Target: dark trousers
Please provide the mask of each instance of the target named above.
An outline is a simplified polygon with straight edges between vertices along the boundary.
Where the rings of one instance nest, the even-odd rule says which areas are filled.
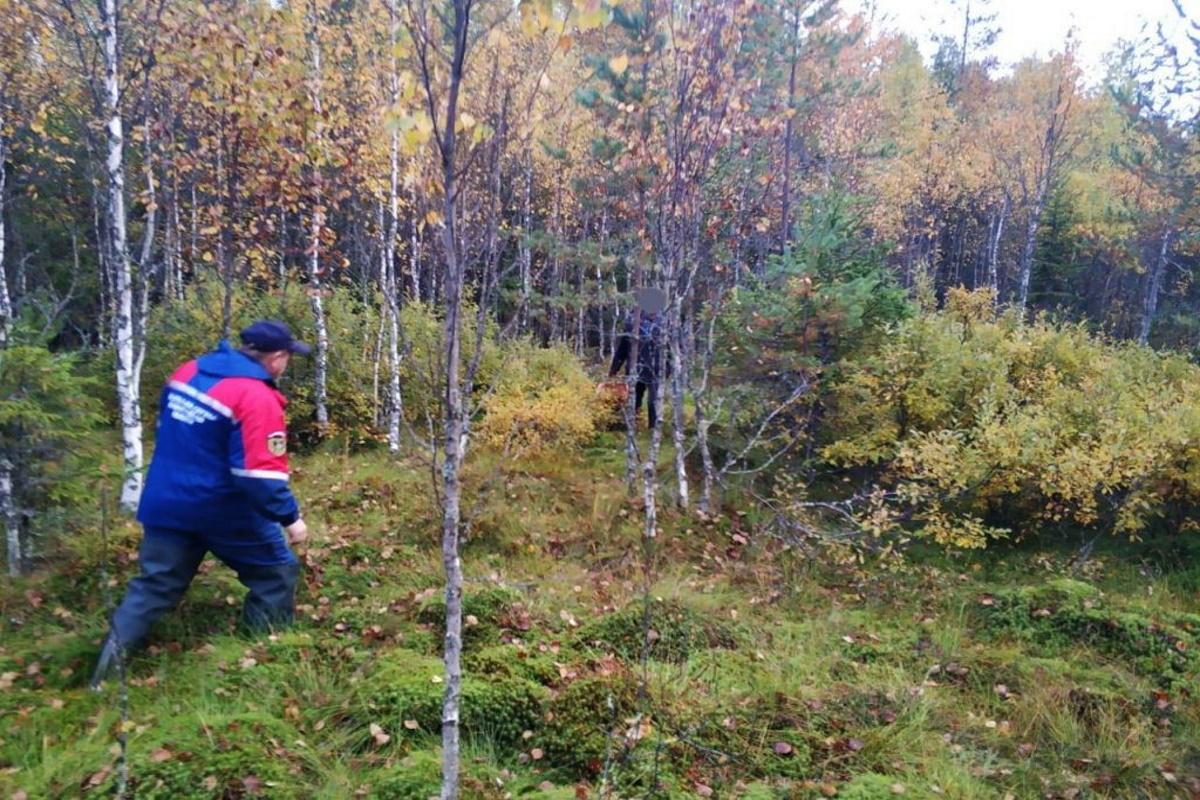
[[[113,615],[110,639],[115,639],[123,649],[136,648],[143,644],[153,623],[177,605],[189,586],[209,548],[200,534],[147,527],[138,555],[142,573],[130,582],[123,600]],[[246,564],[214,550],[215,555],[236,572],[239,579],[248,590],[243,606],[242,621],[247,628],[258,631],[289,624],[294,616],[294,595],[301,568],[294,556],[290,562],[272,565]]]
[[[656,398],[657,392],[657,385],[656,381],[644,382],[640,380],[636,383],[635,394],[635,414],[640,411],[644,395],[646,396],[648,419],[648,424],[651,429],[655,426],[657,418]]]

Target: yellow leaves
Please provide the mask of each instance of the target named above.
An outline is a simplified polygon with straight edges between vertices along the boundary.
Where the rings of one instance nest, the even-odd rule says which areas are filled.
[[[609,13],[600,0],[576,0],[575,6],[574,23],[580,31],[587,31],[601,27],[609,22]]]
[[[609,69],[616,75],[622,75],[627,69],[629,65],[629,57],[625,53],[609,60],[608,65]]]
[[[513,360],[513,375],[485,403],[486,416],[476,429],[481,440],[501,448],[517,457],[542,452],[549,448],[560,450],[578,447],[593,436],[597,422],[605,413],[603,398],[597,394],[589,378],[565,352],[558,350],[518,353]]]
[[[411,113],[397,110],[385,114],[383,122],[385,130],[389,133],[399,131],[401,148],[407,154],[411,155],[430,140],[433,130],[432,122],[426,113],[421,112]],[[463,130],[461,117],[455,129]],[[474,124],[473,117],[470,124]]]
[[[907,322],[868,367],[848,377],[836,391],[835,440],[822,451],[826,458],[842,466],[887,461],[899,502],[920,512],[926,536],[948,547],[979,547],[1004,531],[983,524],[984,514],[996,514],[1019,530],[1039,530],[1045,523],[1092,527],[1112,521],[1113,530],[1130,535],[1140,534],[1174,504],[1200,496],[1198,454],[1192,445],[1200,435],[1200,369],[1141,348],[1112,346],[1076,327],[1040,322],[1025,325],[1009,316],[996,317],[990,293],[951,291],[946,310]]]
[[[519,7],[522,31],[529,37],[534,37],[546,31],[555,21],[554,9],[552,0],[520,0]]]

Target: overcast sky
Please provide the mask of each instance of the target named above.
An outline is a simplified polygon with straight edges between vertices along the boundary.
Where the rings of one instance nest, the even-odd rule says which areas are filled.
[[[1170,0],[993,0],[984,7],[998,15],[994,21],[1002,29],[992,52],[1004,67],[1029,55],[1042,55],[1061,49],[1069,30],[1074,27],[1081,63],[1092,81],[1103,78],[1102,57],[1119,38],[1137,38],[1144,22],[1154,26],[1160,23],[1181,42],[1184,26]],[[873,5],[876,27],[900,30],[914,37],[928,58],[931,53],[930,39],[933,32],[952,31],[961,35],[961,11],[955,9],[948,0],[847,0],[844,7],[850,10],[861,7],[869,13]],[[1200,18],[1200,0],[1183,0],[1183,7],[1195,18]],[[981,4],[973,0],[972,11]]]

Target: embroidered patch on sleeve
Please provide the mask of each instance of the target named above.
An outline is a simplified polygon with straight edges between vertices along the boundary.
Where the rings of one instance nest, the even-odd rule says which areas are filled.
[[[281,431],[272,433],[267,436],[267,444],[269,452],[275,456],[282,456],[287,452],[286,437],[286,432]]]

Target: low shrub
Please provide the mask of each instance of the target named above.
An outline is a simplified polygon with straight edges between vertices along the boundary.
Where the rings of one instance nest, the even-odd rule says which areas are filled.
[[[1196,527],[1184,510],[1200,499],[1200,368],[1184,359],[1130,344],[1111,344],[1094,337],[1080,326],[1055,324],[1042,318],[1027,325],[1015,314],[1000,315],[976,293],[952,289],[945,309],[903,323],[874,355],[855,361],[833,395],[827,415],[827,440],[821,452],[826,461],[841,468],[875,468],[903,505],[914,510],[923,534],[945,546],[980,547],[997,537],[1084,527],[1138,536],[1160,527],[1175,530]]]
[[[483,402],[484,417],[476,429],[481,442],[516,455],[531,455],[551,449],[574,449],[591,440],[604,412],[603,404],[578,359],[564,347],[538,348],[526,339],[505,345],[503,367],[493,391]]]

